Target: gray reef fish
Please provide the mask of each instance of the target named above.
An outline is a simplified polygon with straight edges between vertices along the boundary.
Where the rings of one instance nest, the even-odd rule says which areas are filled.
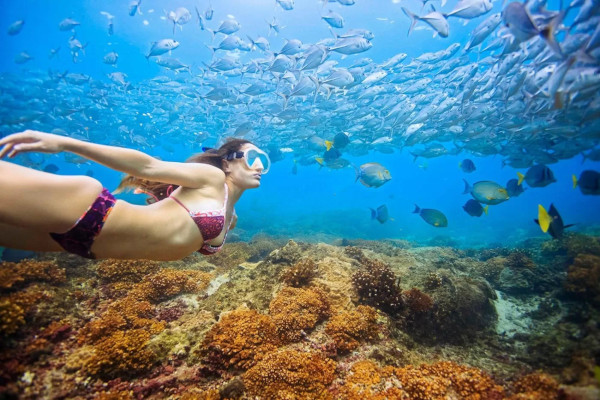
[[[386,222],[389,218],[389,214],[388,210],[387,205],[382,205],[375,209],[370,208],[371,212],[371,219],[375,219],[379,221],[382,224]]]
[[[575,175],[572,176],[573,184],[573,188],[576,188],[578,186],[582,194],[587,195],[600,195],[600,172],[595,171],[591,170],[584,170],[580,175],[578,180]]]
[[[356,181],[360,180],[362,184],[368,187],[378,188],[387,182],[392,179],[390,172],[382,165],[373,161],[372,163],[366,163],[357,168],[355,166],[356,176]]]
[[[465,187],[463,194],[470,193],[474,199],[481,203],[492,205],[496,205],[509,199],[509,197],[506,189],[497,183],[492,181],[481,181],[477,182],[471,187],[466,180],[462,179],[465,183]]]
[[[422,217],[424,221],[431,225],[435,227],[448,227],[448,222],[447,218],[441,211],[434,209],[422,209],[417,205],[415,203],[415,208],[413,212],[418,214]]]
[[[539,164],[531,167],[524,175],[517,171],[518,178],[519,176],[518,184],[521,185],[524,179],[530,187],[544,187],[556,181],[556,180],[552,171],[550,168],[543,164]]]
[[[25,21],[23,20],[17,20],[9,26],[7,33],[12,36],[17,35],[22,29]]]

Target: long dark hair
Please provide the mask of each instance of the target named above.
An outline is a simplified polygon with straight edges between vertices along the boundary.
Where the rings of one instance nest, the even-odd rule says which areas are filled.
[[[127,175],[121,181],[114,193],[118,193],[130,189],[136,189],[150,196],[146,201],[149,205],[168,197],[170,193],[178,187],[178,185],[141,179],[131,175]],[[243,145],[251,142],[244,139],[232,138],[228,138],[224,144],[217,149],[208,149],[202,153],[195,154],[185,161],[191,163],[203,163],[211,165],[223,170],[222,160],[226,158],[228,154],[239,151]]]

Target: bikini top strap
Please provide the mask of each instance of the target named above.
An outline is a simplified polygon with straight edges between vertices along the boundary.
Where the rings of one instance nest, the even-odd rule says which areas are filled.
[[[225,190],[225,194],[223,207],[226,208],[228,199],[228,187],[226,183],[224,184]]]
[[[175,197],[174,196],[170,196],[168,197],[172,199],[180,205],[189,213],[190,213],[189,209],[179,200]]]

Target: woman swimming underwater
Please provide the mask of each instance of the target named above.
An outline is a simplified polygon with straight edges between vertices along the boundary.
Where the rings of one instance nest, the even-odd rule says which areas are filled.
[[[222,248],[229,230],[234,228],[237,220],[234,206],[246,189],[259,188],[262,175],[268,172],[270,161],[267,154],[247,140],[231,139],[220,147],[193,156],[184,163],[162,161],[136,150],[90,143],[63,136],[36,131],[27,130],[0,139],[0,159],[7,155],[10,159],[20,153],[32,151],[48,153],[71,152],[127,174],[117,189],[133,188],[150,195],[149,205],[136,205],[117,199],[96,179],[86,176],[62,176],[36,170],[0,160],[0,246],[17,249],[37,251],[66,251],[88,258],[146,259],[155,260],[178,260],[196,251],[211,255]]]

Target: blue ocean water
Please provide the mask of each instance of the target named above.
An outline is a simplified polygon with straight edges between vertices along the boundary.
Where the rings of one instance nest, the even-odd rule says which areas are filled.
[[[168,160],[179,161],[233,133],[239,122],[235,113],[244,114],[245,119],[260,120],[267,114],[267,105],[283,101],[274,93],[263,94],[249,109],[171,93],[167,82],[177,82],[204,95],[213,83],[203,83],[205,66],[226,53],[220,50],[213,55],[207,45],[217,46],[225,35],[219,33],[214,40],[208,31],[200,29],[194,8],[203,13],[209,6],[208,0],[168,2],[142,0],[139,13],[129,16],[129,1],[27,1],[15,2],[3,1],[0,19],[3,58],[0,62],[3,85],[24,81],[30,82],[21,97],[3,95],[0,105],[1,135],[29,128],[50,131],[58,127],[68,134],[107,144],[125,145]],[[557,181],[542,188],[527,187],[523,195],[490,207],[488,216],[472,217],[461,208],[471,196],[463,193],[464,181],[492,180],[502,185],[528,170],[503,166],[503,154],[483,156],[464,150],[458,154],[415,160],[411,152],[427,144],[419,143],[409,146],[394,144],[392,154],[381,153],[367,141],[350,145],[355,148],[363,146],[368,153],[357,157],[342,149],[343,157],[355,166],[377,161],[389,170],[393,179],[379,188],[368,188],[356,181],[355,168],[332,169],[315,163],[298,166],[298,174],[292,174],[295,159],[308,154],[319,158],[326,149],[310,150],[298,132],[308,127],[307,120],[272,123],[267,117],[248,137],[259,145],[293,149],[274,164],[258,190],[248,191],[236,207],[240,218],[236,231],[244,241],[259,233],[306,240],[331,241],[337,238],[402,239],[425,245],[434,239],[460,247],[516,244],[533,237],[549,237],[534,223],[539,203],[547,208],[553,203],[572,232],[597,233],[600,222],[600,197],[584,194],[573,188],[571,175],[579,176],[584,169],[600,171],[600,161],[584,160],[580,153],[550,164]],[[316,1],[295,1],[293,10],[285,10],[273,0],[247,1],[220,0],[212,2],[214,17],[203,24],[215,30],[221,21],[234,17],[241,25],[240,39],[267,37],[272,51],[278,51],[288,39],[299,39],[306,45],[333,38],[327,23],[321,17],[330,10],[344,16],[344,29],[334,29],[339,35],[350,29],[367,29],[373,32],[372,48],[363,53],[350,55],[332,54],[330,60],[338,61],[337,67],[346,68],[361,57],[370,57],[374,68],[400,52],[408,54],[404,64],[423,54],[447,49],[453,42],[465,46],[474,28],[487,16],[502,10],[504,3],[497,1],[486,15],[472,19],[449,18],[450,32],[448,38],[434,37],[433,31],[420,21],[411,36],[406,36],[410,23],[401,6],[422,15],[431,9],[419,1],[358,1],[352,6]],[[72,164],[63,155],[47,156],[33,154],[15,161],[40,168],[54,162],[63,174],[83,174],[89,171],[110,189],[115,189],[122,174],[94,164]],[[53,88],[42,85],[52,75],[66,73],[87,75],[101,89],[129,104],[131,108],[118,104],[101,108],[81,99],[89,95],[90,87],[61,83]],[[145,58],[153,41],[171,37],[182,44],[171,54],[193,71],[174,73]],[[175,111],[181,110],[175,123],[155,123],[139,114],[154,113],[157,106],[165,110],[161,95],[172,100]],[[56,107],[77,109],[73,114],[34,118],[22,123],[6,123],[7,118],[37,109],[45,113]],[[434,228],[412,212],[415,206],[440,210],[448,217],[448,227]],[[337,134],[354,126],[345,114],[344,124],[310,128],[312,134],[329,141]],[[501,132],[516,138],[510,144],[496,138],[500,144],[539,150],[540,143],[531,138],[535,133]],[[186,7],[192,15],[191,21],[176,27],[165,15],[179,7]],[[269,54],[255,49],[250,52],[233,51],[247,66],[250,60],[269,58]],[[382,224],[372,219],[370,209],[387,204],[391,219]],[[457,166],[465,157],[474,160],[477,170],[467,175]],[[130,86],[124,89],[108,78],[107,74],[123,72]],[[289,102],[304,114],[312,101],[312,95]],[[311,116],[334,121],[338,110],[317,109]],[[81,23],[74,30],[60,31],[57,25],[67,17]],[[69,38],[74,36],[85,48],[74,58],[69,49]],[[26,21],[18,35],[10,36],[5,32],[17,19]],[[567,145],[571,137],[560,134],[561,122],[549,122],[559,133],[554,142]],[[214,78],[243,88],[243,79],[216,74]],[[112,50],[120,55],[116,67],[103,63],[103,57]],[[354,132],[349,137],[385,137],[389,132],[380,128],[367,136]],[[16,63],[14,57],[25,50],[33,59],[23,64]],[[436,9],[449,12],[455,4],[432,2]],[[253,79],[271,83],[277,78],[267,72]],[[338,108],[344,105],[344,90],[334,93]],[[457,146],[445,134],[440,142],[450,150]],[[278,35],[268,27],[274,17],[282,28]],[[585,144],[585,153],[597,145],[597,134]],[[108,35],[108,20],[104,12],[113,15],[113,35]],[[130,201],[143,203],[143,196],[122,195]],[[486,55],[467,54],[471,64]],[[548,2],[547,9],[558,10],[558,2]],[[48,58],[49,50],[60,48],[56,57]],[[574,19],[575,12],[567,14],[565,25]],[[565,40],[565,32],[556,35],[559,42]],[[591,120],[592,130],[598,129],[597,120]],[[154,83],[160,75],[169,79]],[[319,102],[327,101],[322,93]],[[139,134],[143,139],[130,139]]]

